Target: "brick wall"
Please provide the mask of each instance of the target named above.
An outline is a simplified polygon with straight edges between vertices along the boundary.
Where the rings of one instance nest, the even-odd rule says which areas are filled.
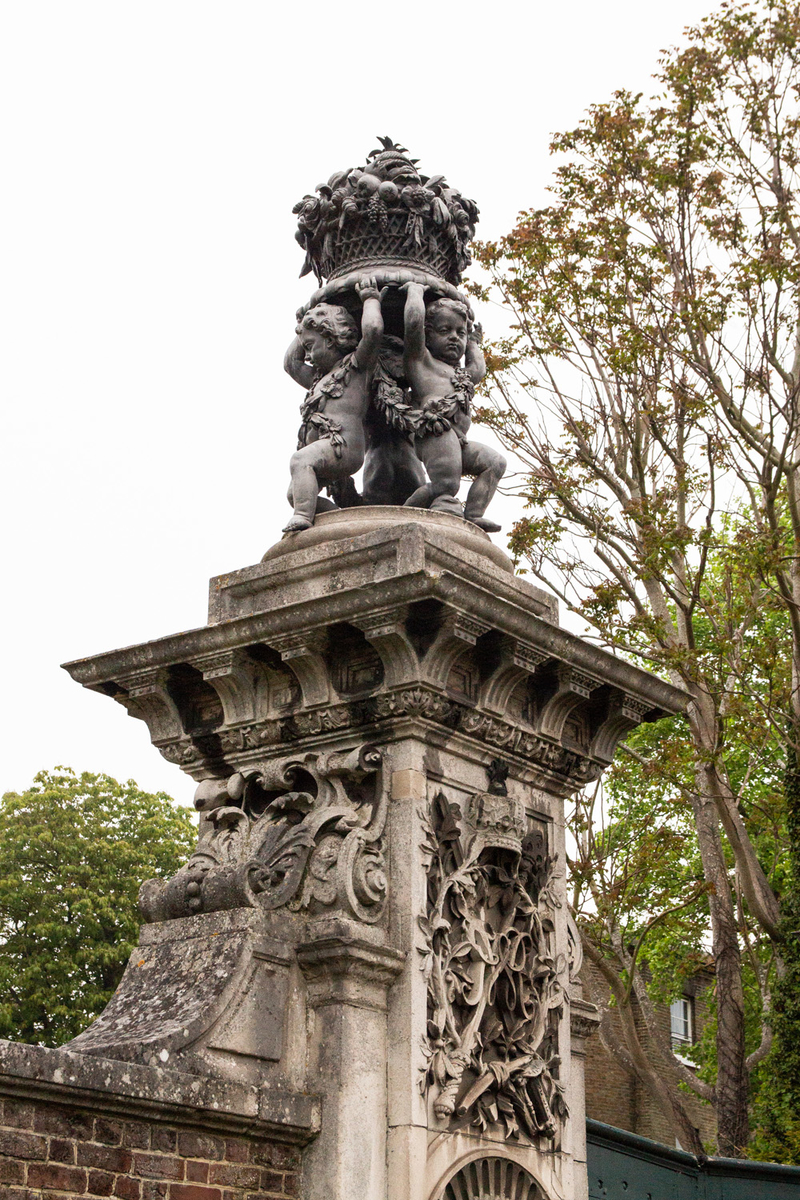
[[[299,1149],[257,1136],[236,1136],[154,1120],[120,1118],[77,1106],[9,1096],[0,1098],[0,1196],[5,1200],[62,1200],[73,1197],[116,1197],[128,1200],[291,1200],[300,1196]]]
[[[648,1090],[609,1054],[596,1034],[587,1043],[586,1064],[586,1109],[587,1117],[674,1147],[675,1139],[670,1119]],[[696,1097],[687,1093],[682,1098],[704,1143],[713,1148],[716,1136],[715,1118],[711,1107]],[[697,1035],[702,1030],[706,1012],[704,992],[714,979],[709,973],[700,972],[686,989],[694,994],[694,1011]],[[607,986],[590,964],[585,964],[583,972],[592,972],[590,991],[594,998],[609,997]],[[667,1038],[670,1031],[670,1013],[668,1005],[658,1005],[656,1011],[659,1022]],[[645,1024],[641,1014],[635,1012],[636,1023],[646,1043],[647,1037]],[[611,1008],[610,1013],[612,1029],[619,1029],[618,1037],[622,1043],[622,1034],[618,1018]]]
[[[586,1111],[588,1117],[625,1130],[634,1131],[635,1123],[635,1080],[612,1058],[606,1053],[596,1033],[588,1040],[585,1064]]]

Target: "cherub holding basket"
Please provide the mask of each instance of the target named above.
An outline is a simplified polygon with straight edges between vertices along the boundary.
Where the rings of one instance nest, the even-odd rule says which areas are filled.
[[[335,506],[318,495],[322,488],[347,480],[360,469],[366,455],[364,421],[369,403],[373,372],[380,352],[383,326],[379,291],[373,278],[365,278],[354,286],[362,303],[361,334],[355,320],[343,306],[320,302],[302,317],[284,361],[285,368],[295,381],[308,389],[302,408],[297,450],[290,460],[291,481],[288,496],[295,512],[283,531],[294,532],[312,527],[317,512]]]
[[[488,532],[497,532],[501,527],[483,516],[506,469],[506,460],[499,452],[480,443],[466,440],[471,423],[471,404],[475,387],[485,376],[485,362],[479,343],[480,329],[472,325],[467,305],[447,297],[438,297],[425,307],[425,286],[411,281],[402,286],[407,295],[404,310],[404,370],[412,389],[416,451],[427,470],[429,481],[416,489],[404,504],[413,507],[429,507],[441,497],[456,497],[463,476],[474,477],[462,511],[464,518]]]

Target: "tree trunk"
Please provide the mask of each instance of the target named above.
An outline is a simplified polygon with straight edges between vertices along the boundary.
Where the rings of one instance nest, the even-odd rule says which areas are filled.
[[[626,1073],[633,1073],[655,1101],[671,1125],[673,1134],[688,1152],[703,1156],[704,1150],[699,1131],[694,1124],[677,1087],[677,1081],[650,1059],[637,1027],[630,996],[625,1000],[621,999],[626,989],[616,971],[589,939],[584,935],[582,940],[588,961],[594,965],[618,1002],[613,1012],[618,1024],[616,1029],[605,997],[596,986],[589,970],[583,976],[593,1001],[601,1011],[600,1039],[606,1051]]]
[[[749,1135],[748,1100],[749,1083],[745,1051],[744,1000],[741,971],[741,959],[735,911],[723,850],[716,807],[710,797],[712,789],[708,775],[714,771],[713,764],[698,769],[698,789],[692,800],[705,879],[713,886],[709,896],[713,954],[715,965],[718,1027],[716,1040],[717,1062],[716,1105],[719,1155],[736,1158],[744,1155]]]

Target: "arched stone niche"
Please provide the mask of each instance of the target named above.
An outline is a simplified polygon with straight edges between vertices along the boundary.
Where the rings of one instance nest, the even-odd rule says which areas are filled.
[[[545,1193],[530,1173],[521,1164],[506,1156],[496,1154],[472,1159],[466,1163],[452,1176],[438,1193],[433,1200],[547,1200]]]

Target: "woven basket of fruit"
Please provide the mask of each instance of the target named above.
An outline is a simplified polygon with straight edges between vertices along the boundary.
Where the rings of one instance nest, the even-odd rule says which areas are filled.
[[[457,248],[451,238],[438,229],[423,229],[421,239],[409,238],[408,213],[383,209],[370,212],[368,205],[366,213],[360,213],[340,230],[336,231],[320,261],[321,276],[330,280],[336,279],[352,271],[382,268],[421,267],[455,285],[459,279]]]
[[[447,184],[443,176],[423,176],[404,148],[383,137],[380,148],[370,154],[364,167],[338,172],[295,205],[298,222],[297,239],[307,254],[301,275],[314,271],[319,282],[339,279],[353,272],[395,269],[420,270],[455,287],[470,260],[468,244],[474,234],[479,212],[476,205]]]

